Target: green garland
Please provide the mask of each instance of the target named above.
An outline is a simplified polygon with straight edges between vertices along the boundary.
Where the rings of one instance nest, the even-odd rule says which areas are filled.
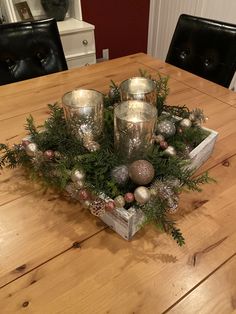
[[[102,192],[112,199],[119,195],[123,195],[128,192],[133,192],[137,186],[130,179],[125,185],[118,185],[111,174],[113,169],[120,165],[119,158],[114,154],[113,123],[113,112],[114,104],[120,101],[118,86],[112,81],[109,94],[104,96],[104,131],[99,141],[100,149],[94,152],[88,151],[79,139],[75,136],[66,122],[62,108],[56,104],[49,105],[50,115],[41,128],[36,127],[32,115],[27,119],[26,128],[30,137],[30,141],[37,145],[39,152],[43,152],[50,150],[56,152],[52,159],[46,158],[43,153],[37,155],[33,157],[28,156],[22,144],[15,145],[11,148],[5,144],[0,144],[0,168],[22,166],[29,174],[32,179],[36,179],[48,187],[52,187],[59,192],[63,192],[71,181],[71,173],[76,169],[82,169],[86,175],[85,187],[97,195]],[[163,187],[169,189],[169,194],[175,199],[183,189],[195,190],[200,191],[200,185],[211,181],[207,173],[197,178],[193,177],[194,170],[189,167],[190,162],[187,158],[186,148],[190,144],[192,148],[196,147],[202,140],[208,136],[208,132],[199,127],[198,123],[204,120],[203,112],[198,109],[191,113],[186,106],[167,106],[165,102],[169,89],[167,85],[168,79],[158,76],[156,80],[158,97],[157,102],[158,111],[160,115],[159,119],[170,118],[177,115],[181,118],[189,118],[194,112],[197,123],[190,128],[183,129],[181,133],[177,133],[168,139],[168,143],[176,148],[177,156],[168,156],[164,153],[159,144],[155,145],[151,152],[147,152],[147,159],[153,166],[155,170],[155,178],[149,186],[157,188],[163,192]],[[124,207],[127,208],[134,205],[140,208],[145,216],[145,223],[153,223],[162,230],[172,235],[179,245],[184,245],[184,238],[168,211],[169,201],[165,193],[161,192],[153,196],[149,202],[142,206],[134,202]],[[150,76],[141,71],[142,76]]]

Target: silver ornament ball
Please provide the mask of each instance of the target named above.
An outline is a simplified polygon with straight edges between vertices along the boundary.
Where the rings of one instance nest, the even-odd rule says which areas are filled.
[[[174,147],[172,146],[168,146],[164,151],[165,154],[169,156],[175,156],[176,155],[176,151]]]
[[[157,126],[157,132],[164,136],[164,137],[168,137],[172,136],[176,133],[176,129],[175,125],[172,121],[166,120],[162,120],[164,121],[160,121]]]
[[[25,148],[26,154],[31,157],[36,156],[36,155],[38,151],[37,144],[33,143],[29,143]]]
[[[191,123],[190,119],[184,118],[186,119],[182,119],[180,122],[180,126],[184,128],[190,128],[192,125],[192,121]]]
[[[115,167],[112,171],[112,177],[115,181],[117,183],[120,185],[125,184],[127,181],[129,177],[129,173],[128,168],[126,165],[122,165]]]
[[[147,188],[143,186],[139,186],[139,187],[135,189],[134,194],[135,199],[138,203],[142,205],[143,204],[147,203],[150,200],[151,194],[148,188]]]

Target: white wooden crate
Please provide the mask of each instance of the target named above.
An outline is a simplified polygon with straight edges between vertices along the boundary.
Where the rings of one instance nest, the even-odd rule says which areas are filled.
[[[191,166],[193,168],[197,170],[211,155],[214,148],[215,143],[218,135],[218,132],[215,131],[207,128],[203,127],[203,129],[209,132],[210,132],[209,136],[203,141],[194,149],[190,152]]]
[[[142,224],[144,220],[144,216],[141,210],[138,210],[134,208],[131,208],[127,210],[123,208],[117,208],[111,212],[106,212],[100,219],[104,222],[113,230],[127,240],[130,240],[135,233],[140,229]],[[191,168],[198,169],[211,155],[219,132],[206,128],[202,128],[210,132],[209,136],[203,141],[193,150],[190,153],[191,164]]]

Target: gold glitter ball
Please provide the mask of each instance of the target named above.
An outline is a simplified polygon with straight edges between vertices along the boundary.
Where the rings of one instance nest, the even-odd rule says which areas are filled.
[[[129,167],[129,175],[132,181],[137,184],[140,185],[146,185],[150,183],[153,179],[155,174],[155,172],[154,168],[152,164],[146,160],[136,160],[138,161],[134,161]]]

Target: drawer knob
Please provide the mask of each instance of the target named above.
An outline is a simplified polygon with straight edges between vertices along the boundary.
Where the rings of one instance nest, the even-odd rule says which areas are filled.
[[[88,41],[85,39],[86,40],[82,40],[84,41],[82,42],[84,46],[87,46],[88,45]]]

